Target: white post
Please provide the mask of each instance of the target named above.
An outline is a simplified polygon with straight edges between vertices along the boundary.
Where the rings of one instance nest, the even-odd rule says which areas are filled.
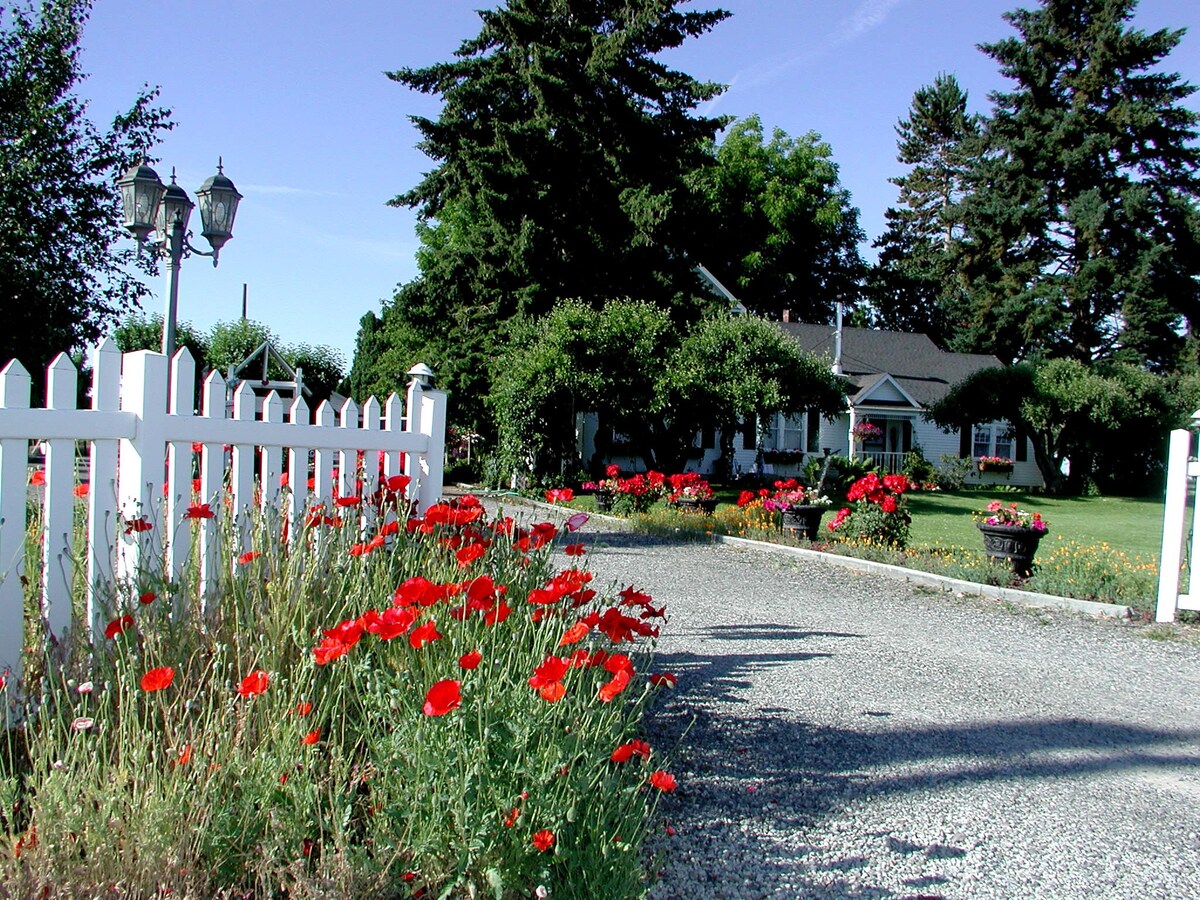
[[[178,584],[186,568],[191,545],[190,522],[185,522],[183,516],[194,501],[192,487],[192,442],[171,442],[167,448],[167,477],[166,504],[162,526],[167,544],[167,571],[171,579]],[[179,350],[171,361],[171,379],[169,389],[169,413],[176,417],[192,417],[194,401],[195,364],[188,349],[184,347]],[[181,621],[186,613],[186,606],[181,591],[174,596],[173,613],[177,621]]]
[[[260,499],[261,509],[264,514],[278,509],[280,489],[279,481],[282,470],[282,448],[276,445],[263,445],[260,450]],[[284,423],[283,400],[275,390],[271,390],[264,401],[262,421],[266,423]]]
[[[0,691],[0,701],[22,676],[22,650],[24,643],[24,589],[27,486],[28,440],[24,438],[0,439],[0,675],[4,676],[6,688]],[[0,372],[0,409],[18,415],[29,408],[32,382],[29,374],[17,360],[11,360]]]
[[[122,355],[121,409],[134,415],[138,420],[138,428],[133,438],[122,439],[119,446],[118,503],[121,516],[128,521],[144,516],[151,521],[158,520],[156,499],[160,497],[165,471],[165,424],[167,393],[167,360],[162,354],[148,351],[138,351]],[[160,571],[163,531],[166,522],[159,527],[132,536],[133,540],[121,543],[118,558],[118,576],[135,585],[142,570]]]
[[[314,491],[317,503],[326,505],[328,515],[336,514],[336,507],[333,502],[333,495],[332,475],[335,452],[331,449],[317,448],[314,453]],[[335,415],[334,410],[328,399],[319,404],[316,414],[316,424],[325,430],[334,428]]]
[[[233,446],[231,470],[232,506],[234,525],[238,534],[238,549],[231,563],[236,566],[236,556],[251,550],[251,532],[254,481],[254,445],[235,442]],[[256,398],[248,382],[243,380],[234,393],[233,419],[237,421],[254,421],[256,412]]]
[[[201,487],[199,503],[209,503],[215,517],[191,523],[199,532],[200,562],[200,603],[206,614],[215,603],[221,575],[219,570],[220,550],[220,524],[224,509],[221,499],[224,489],[225,454],[223,444],[205,442],[201,456]],[[205,380],[202,393],[202,414],[205,419],[226,420],[226,383],[220,372],[213,370]]]
[[[1173,430],[1170,435],[1163,531],[1156,616],[1157,622],[1173,622],[1178,603],[1182,558],[1182,550],[1185,532],[1188,488],[1188,468],[1191,439],[1191,434],[1187,429]],[[1199,562],[1192,559],[1192,565],[1196,566]]]
[[[408,454],[410,471],[419,481],[417,496],[419,512],[423,514],[429,507],[440,500],[443,487],[445,444],[446,395],[443,391],[422,388],[415,379],[409,384],[407,405],[408,411],[408,430],[425,436],[427,443],[424,452],[417,454],[415,472],[412,468],[412,454]]]

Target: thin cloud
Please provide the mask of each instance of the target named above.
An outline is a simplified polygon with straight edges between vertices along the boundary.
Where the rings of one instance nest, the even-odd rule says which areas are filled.
[[[905,0],[863,0],[847,18],[841,21],[836,29],[812,46],[807,47],[799,52],[779,54],[753,66],[740,70],[729,80],[727,91],[710,101],[702,111],[706,116],[720,103],[721,99],[739,88],[756,87],[773,82],[875,29],[884,23],[895,8]]]

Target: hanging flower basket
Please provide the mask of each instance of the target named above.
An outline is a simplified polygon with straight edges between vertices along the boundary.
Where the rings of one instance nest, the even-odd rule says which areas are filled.
[[[1016,575],[1022,578],[1028,578],[1032,573],[1033,560],[1041,538],[1045,531],[1027,527],[976,523],[983,536],[985,553],[990,559],[1007,561]]]
[[[828,506],[820,505],[797,505],[788,507],[782,511],[782,528],[785,533],[797,538],[802,537],[809,541],[815,541],[818,535],[822,516]]]

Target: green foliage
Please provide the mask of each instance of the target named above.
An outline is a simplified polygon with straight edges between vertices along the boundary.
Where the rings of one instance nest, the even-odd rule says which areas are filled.
[[[147,316],[136,314],[125,319],[113,331],[113,339],[121,353],[143,350],[162,352],[163,317],[160,313]],[[176,348],[186,347],[192,356],[199,376],[208,368],[208,337],[195,329],[191,322],[176,322]]]
[[[302,342],[286,346],[281,349],[281,354],[293,368],[301,371],[303,383],[312,393],[307,401],[311,409],[330,397],[342,381],[345,373],[345,360],[340,352],[326,345],[313,345]]]
[[[822,492],[836,502],[843,500],[850,485],[868,473],[876,471],[877,465],[874,459],[868,456],[859,456],[855,458],[834,454],[828,458],[829,461]],[[812,459],[805,465],[805,484],[816,486],[826,465],[824,459]]]
[[[912,450],[905,454],[902,465],[902,472],[910,481],[917,485],[922,485],[934,481],[935,467],[925,456],[920,446],[914,446]]]
[[[266,324],[247,319],[236,319],[226,322],[216,323],[208,334],[209,362],[212,368],[227,376],[230,368],[239,365],[265,341],[276,342],[275,336]],[[272,376],[281,374],[276,368]]]
[[[25,4],[0,9],[0,320],[0,363],[19,357],[41,391],[40,373],[54,356],[96,340],[121,313],[136,305],[148,291],[137,275],[154,271],[150,254],[137,255],[121,224],[120,202],[115,180],[126,168],[148,156],[163,132],[171,127],[168,111],[153,105],[158,91],[143,88],[128,111],[115,116],[110,127],[102,132],[88,118],[86,105],[74,93],[85,74],[80,70],[79,43],[91,0],[44,0],[35,11]]]
[[[753,116],[733,124],[715,149],[715,164],[699,169],[693,178],[706,216],[712,221],[698,259],[738,296],[752,313],[776,319],[789,308],[799,322],[831,322],[835,302],[856,303],[864,267],[857,248],[863,237],[849,192],[841,186],[830,146],[812,132],[794,139],[777,127],[767,141],[760,118]]]
[[[1188,395],[1172,393],[1173,381],[1121,363],[1089,365],[1070,359],[1055,359],[1038,366],[1025,363],[1000,369],[983,369],[953,386],[943,399],[929,407],[926,416],[944,429],[963,427],[971,423],[1005,420],[1013,424],[1018,436],[1029,436],[1046,490],[1078,492],[1087,488],[1091,480],[1102,473],[1107,486],[1143,490],[1159,475],[1168,431],[1180,426],[1190,411],[1184,404]],[[1070,459],[1070,478],[1062,475],[1062,463]]]
[[[866,501],[857,501],[850,506],[851,514],[839,523],[834,535],[837,541],[857,545],[903,550],[908,542],[912,517],[903,509],[887,513],[877,505]]]

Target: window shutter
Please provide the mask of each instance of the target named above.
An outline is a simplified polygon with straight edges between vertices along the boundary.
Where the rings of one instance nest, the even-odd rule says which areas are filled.
[[[747,450],[751,450],[756,448],[757,440],[757,417],[754,415],[749,415],[743,423],[742,428],[742,449]]]
[[[960,439],[959,456],[966,458],[973,457],[973,425],[967,425],[960,431]]]
[[[1015,460],[1018,462],[1024,462],[1028,460],[1028,440],[1024,433],[1018,430],[1015,435],[1016,453]]]
[[[701,448],[707,449],[715,447],[716,442],[715,433],[715,429],[710,426],[703,429],[701,439]]]

